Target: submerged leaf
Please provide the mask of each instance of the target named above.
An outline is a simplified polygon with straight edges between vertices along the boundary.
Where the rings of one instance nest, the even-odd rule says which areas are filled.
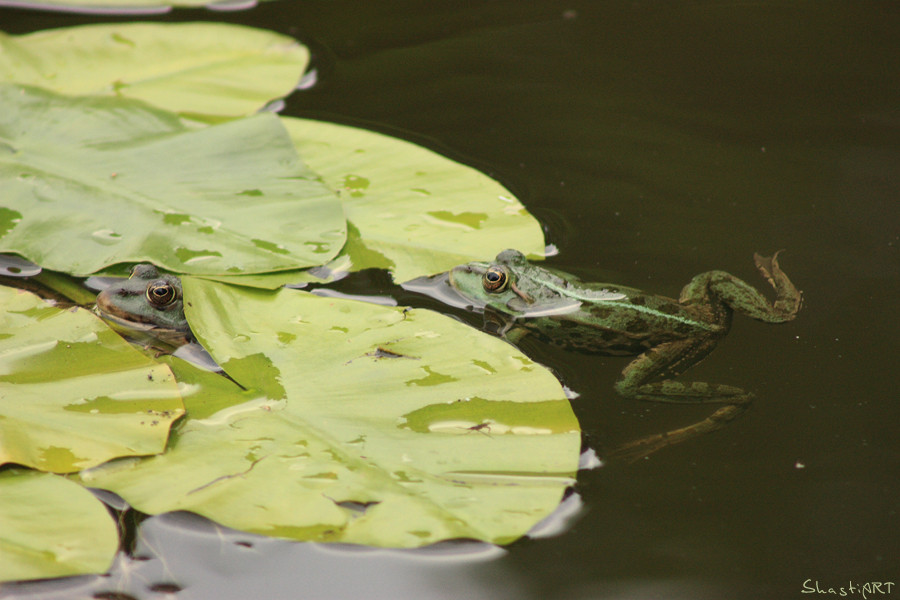
[[[16,463],[51,472],[72,472],[93,466],[117,457],[156,454],[164,451],[171,424],[185,412],[173,375],[166,366],[154,362],[136,350],[105,326],[97,317],[82,309],[63,310],[50,306],[33,294],[0,286],[0,464]]]
[[[114,263],[147,261],[176,272],[200,274],[264,272],[313,266],[328,262],[344,245],[345,225],[340,202],[299,159],[278,118],[267,113],[200,129],[187,129],[174,115],[131,100],[99,97],[69,98],[34,88],[0,84],[0,183],[3,187],[8,226],[0,241],[0,251],[15,252],[47,268],[84,276]]]
[[[19,469],[8,469],[0,472],[0,581],[35,579],[105,572],[112,561],[118,546],[117,528],[103,504],[88,491],[60,476]]]
[[[234,528],[286,538],[400,547],[420,546],[451,538],[474,538],[503,544],[520,537],[556,507],[577,468],[580,444],[579,426],[556,378],[508,344],[431,311],[391,308],[285,290],[274,293],[234,287],[200,279],[184,278],[185,293],[192,299],[187,309],[194,332],[229,374],[251,391],[173,361],[179,379],[192,384],[197,393],[185,398],[190,416],[179,429],[165,455],[144,460],[114,462],[80,474],[85,485],[113,490],[145,513],[190,510]]]
[[[160,23],[120,23],[54,29],[18,36],[9,36],[0,32],[0,81],[39,86],[67,95],[101,94],[140,99],[174,112],[214,116],[236,116],[252,114],[274,99],[286,96],[295,88],[309,61],[309,51],[294,39],[273,32],[236,25],[209,23],[164,24]],[[71,4],[86,4],[85,0],[74,0]],[[147,0],[138,0],[141,5],[148,5]]]

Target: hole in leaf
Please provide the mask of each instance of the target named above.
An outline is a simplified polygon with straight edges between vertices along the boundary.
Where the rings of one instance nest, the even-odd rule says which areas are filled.
[[[342,501],[340,502],[336,502],[336,505],[361,515],[365,514],[368,509],[373,506],[380,503],[376,501],[367,502],[347,501]]]

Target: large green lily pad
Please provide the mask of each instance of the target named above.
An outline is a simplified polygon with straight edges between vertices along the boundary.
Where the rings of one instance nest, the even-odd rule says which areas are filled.
[[[505,248],[515,248],[535,258],[543,256],[545,245],[540,225],[508,190],[485,174],[415,144],[366,130],[319,121],[286,117],[282,119],[304,160],[334,189],[339,191],[351,231],[346,252],[350,255],[354,269],[386,268],[397,282],[440,272],[462,263],[490,258]]]
[[[110,565],[118,547],[117,527],[103,504],[81,486],[60,476],[19,469],[8,469],[0,472],[0,581],[33,579],[105,572]]]
[[[15,463],[46,471],[72,472],[99,464],[116,457],[157,454],[164,451],[171,424],[184,413],[177,385],[168,368],[151,360],[132,347],[92,314],[82,309],[63,310],[49,305],[31,293],[0,286],[0,464]]]
[[[539,224],[507,189],[480,172],[411,143],[361,129],[310,120],[283,119],[301,155],[329,186],[340,192],[350,224],[345,252],[354,270],[384,267],[399,281],[443,271],[461,263],[490,257],[511,246],[535,258],[542,256],[545,246]],[[53,30],[18,37],[0,36],[0,78],[43,86],[68,94],[93,93],[138,97],[171,110],[199,117],[244,114],[258,108],[265,100],[288,92],[307,62],[307,51],[293,40],[268,32],[231,26],[196,23],[175,25],[147,24],[104,25]],[[321,280],[321,275],[286,271],[327,263],[331,256],[319,256],[303,265],[242,268],[236,265],[227,276],[234,283],[272,288],[288,283]],[[171,266],[178,272],[223,276],[210,259],[218,249],[183,247],[182,254],[200,265],[192,269]],[[286,223],[280,234],[254,238],[267,249],[286,250],[294,256],[293,233]],[[223,165],[210,180],[231,169]],[[314,214],[308,223],[319,223]],[[249,194],[258,188],[248,184]],[[280,274],[259,276],[275,270]],[[195,225],[203,227],[202,217]]]
[[[190,510],[233,528],[286,538],[399,547],[419,546],[451,538],[474,538],[503,544],[519,537],[556,507],[577,468],[580,443],[578,424],[556,378],[508,344],[436,313],[320,297],[293,290],[273,292],[234,287],[202,279],[184,278],[188,315],[194,332],[228,373],[251,391],[244,392],[226,380],[173,361],[178,378],[199,391],[185,398],[189,414],[164,455],[147,459],[117,461],[80,473],[85,485],[113,490],[141,511],[153,514],[173,510]]]
[[[504,248],[516,248],[534,258],[542,258],[545,246],[540,225],[516,198],[499,183],[480,172],[415,144],[363,129],[312,120],[283,117],[283,121],[303,159],[340,195],[348,222],[347,244],[334,264],[335,269],[354,271],[371,268],[387,269],[397,282],[445,271],[459,264],[493,257]],[[224,276],[219,280],[246,286],[274,289],[285,284],[320,282],[328,276],[319,272],[283,272],[271,274]]]
[[[84,26],[49,30],[18,36],[9,36],[0,32],[0,81],[39,86],[64,94],[77,95],[98,94],[141,99],[162,108],[181,113],[211,116],[236,116],[252,114],[273,99],[285,96],[296,86],[308,64],[309,51],[294,39],[269,31],[234,25],[210,23],[165,24],[143,23],[125,23]],[[147,0],[137,0],[142,5],[148,5]],[[78,1],[66,4],[85,4]]]
[[[85,276],[113,263],[149,261],[175,272],[200,274],[264,272],[320,265],[335,256],[345,241],[345,223],[340,202],[299,159],[277,116],[264,114],[199,129],[187,129],[175,115],[129,99],[96,97],[70,98],[32,87],[0,85],[0,184],[3,190],[3,205],[0,209],[0,251],[15,252],[49,269]]]

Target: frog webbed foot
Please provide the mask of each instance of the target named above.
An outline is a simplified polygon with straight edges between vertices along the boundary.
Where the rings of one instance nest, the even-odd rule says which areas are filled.
[[[607,454],[607,458],[615,461],[619,460],[630,463],[646,457],[665,447],[680,443],[696,436],[712,432],[721,428],[744,412],[749,404],[739,404],[737,405],[728,405],[720,408],[704,420],[685,427],[658,434],[649,435],[624,444]]]
[[[777,258],[781,249],[768,258],[754,252],[754,261],[759,271],[762,275],[776,291],[776,300],[773,304],[774,311],[784,321],[792,320],[800,310],[802,303],[802,292],[796,288],[784,272],[780,269]]]
[[[755,253],[754,258],[758,270],[774,289],[776,294],[775,302],[771,302],[755,287],[724,271],[711,271],[697,275],[682,290],[680,301],[683,305],[698,307],[719,314],[723,305],[739,313],[764,322],[773,323],[782,323],[793,320],[800,309],[802,301],[802,294],[779,267],[778,252],[768,258]]]

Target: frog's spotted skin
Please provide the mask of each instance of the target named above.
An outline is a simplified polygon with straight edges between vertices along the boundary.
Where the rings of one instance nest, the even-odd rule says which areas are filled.
[[[638,355],[623,371],[615,387],[624,396],[643,400],[686,403],[720,403],[725,405],[706,419],[691,426],[630,444],[622,453],[634,458],[647,455],[659,448],[701,433],[717,429],[743,411],[752,399],[752,394],[734,386],[697,382],[685,383],[672,380],[708,354],[728,331],[734,311],[765,322],[781,323],[793,320],[801,306],[801,294],[778,266],[777,255],[770,257],[754,256],[757,267],[777,293],[773,304],[752,286],[723,271],[711,271],[696,276],[684,287],[678,300],[650,294],[631,288],[607,284],[585,283],[574,277],[532,265],[517,250],[505,250],[491,263],[476,262],[456,267],[449,274],[450,285],[476,306],[505,321],[499,330],[514,341],[529,331],[553,343],[577,350],[616,355]]]
[[[105,319],[128,335],[133,335],[137,332],[154,337],[172,345],[180,345],[190,340],[190,330],[184,314],[181,282],[177,277],[161,273],[151,264],[139,264],[133,268],[130,278],[113,284],[99,294],[97,298],[97,312]]]

